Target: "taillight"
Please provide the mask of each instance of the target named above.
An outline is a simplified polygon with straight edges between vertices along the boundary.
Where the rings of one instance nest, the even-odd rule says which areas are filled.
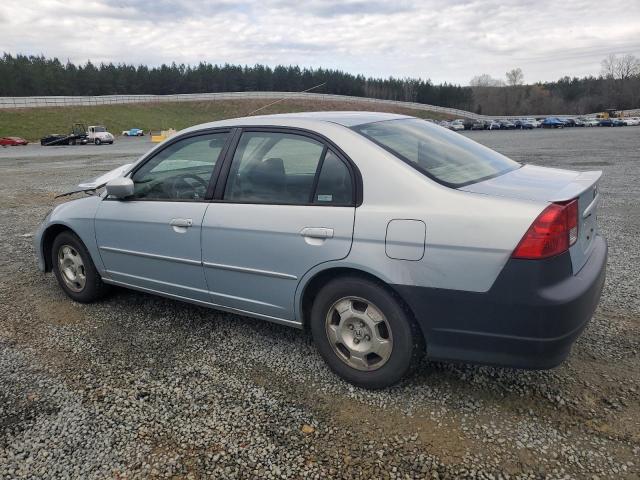
[[[529,259],[542,259],[563,253],[578,240],[578,201],[575,199],[568,202],[551,204],[539,215],[525,234],[512,254],[512,258]]]
[[[578,201],[579,200],[575,199],[565,204],[566,213],[567,217],[567,226],[569,238],[569,246],[575,244],[578,238]]]

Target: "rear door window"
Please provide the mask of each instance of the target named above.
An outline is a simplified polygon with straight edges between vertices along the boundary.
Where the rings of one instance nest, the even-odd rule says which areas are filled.
[[[313,203],[324,205],[349,205],[353,203],[353,184],[350,172],[346,164],[335,154],[329,150],[326,154],[322,164],[314,197]]]
[[[325,152],[324,144],[306,136],[279,132],[244,132],[234,155],[223,198],[228,201],[239,202],[282,204],[308,204],[313,190],[316,173]]]

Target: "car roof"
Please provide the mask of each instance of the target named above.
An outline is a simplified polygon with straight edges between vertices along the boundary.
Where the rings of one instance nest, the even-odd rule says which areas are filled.
[[[390,113],[365,111],[317,111],[315,112],[303,112],[252,116],[235,118],[218,121],[197,125],[186,130],[199,130],[205,128],[212,128],[225,126],[258,125],[268,125],[272,126],[283,125],[290,125],[300,120],[301,126],[309,127],[315,124],[332,123],[344,126],[349,127],[375,122],[390,120],[414,118],[410,116]]]

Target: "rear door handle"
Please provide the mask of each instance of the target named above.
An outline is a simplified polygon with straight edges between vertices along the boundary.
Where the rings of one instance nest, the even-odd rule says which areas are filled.
[[[325,239],[329,238],[333,238],[334,234],[334,230],[330,228],[318,227],[306,227],[300,232],[302,236],[310,238]]]
[[[194,224],[193,223],[192,219],[179,218],[175,218],[170,221],[170,225],[173,227],[179,227],[186,228],[190,227]]]

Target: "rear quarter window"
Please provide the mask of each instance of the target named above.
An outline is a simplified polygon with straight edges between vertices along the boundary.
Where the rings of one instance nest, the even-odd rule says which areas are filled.
[[[467,138],[460,134],[419,119],[400,119],[376,122],[352,127],[352,129],[384,148],[429,177],[448,186],[459,187],[491,178],[519,168],[520,164],[502,155]]]

